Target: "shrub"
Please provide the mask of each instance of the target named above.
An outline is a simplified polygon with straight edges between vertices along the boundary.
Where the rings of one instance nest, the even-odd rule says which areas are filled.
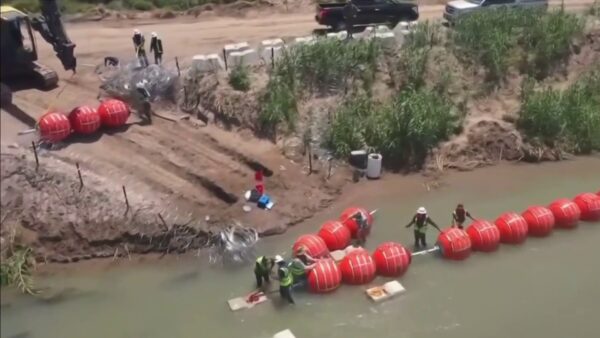
[[[297,116],[297,107],[296,98],[293,90],[286,81],[279,77],[274,76],[269,82],[262,98],[262,109],[259,118],[260,127],[264,131],[274,133],[277,127],[280,123],[285,122],[289,131],[294,129]]]
[[[126,7],[137,10],[144,11],[150,10],[154,8],[152,1],[148,0],[124,0],[123,3]]]
[[[0,265],[0,285],[5,286],[16,286],[21,292],[31,294],[36,294],[38,291],[34,289],[33,282],[31,275],[33,269],[35,265],[35,261],[30,248],[18,247],[15,250],[10,252],[10,256],[3,261]]]
[[[229,75],[229,83],[233,89],[240,91],[247,92],[250,88],[250,78],[249,71],[247,67],[242,65],[238,65],[234,67]]]

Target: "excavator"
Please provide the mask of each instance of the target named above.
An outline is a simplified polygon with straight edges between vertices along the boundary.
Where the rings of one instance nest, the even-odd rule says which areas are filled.
[[[42,36],[45,41],[51,44],[57,56],[60,60],[65,70],[76,71],[76,59],[74,53],[75,44],[71,42],[65,31],[62,21],[58,1],[54,0],[40,0],[40,15],[27,14],[12,7],[4,5],[0,5],[1,23],[1,54],[0,58],[1,64],[1,96],[3,105],[12,103],[12,90],[5,84],[15,80],[24,81],[40,89],[47,89],[55,87],[58,82],[58,75],[55,71],[37,62],[38,54],[34,33],[35,30]]]

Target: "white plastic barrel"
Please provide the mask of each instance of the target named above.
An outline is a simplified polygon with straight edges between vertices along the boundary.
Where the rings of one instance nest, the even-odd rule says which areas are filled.
[[[382,168],[382,155],[374,153],[372,153],[368,155],[367,169],[366,177],[372,179],[376,179],[381,176]]]

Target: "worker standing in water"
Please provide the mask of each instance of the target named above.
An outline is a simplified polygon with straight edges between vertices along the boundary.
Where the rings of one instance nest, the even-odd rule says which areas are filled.
[[[159,65],[162,63],[163,47],[161,38],[160,38],[156,32],[151,32],[150,52],[154,54],[155,64]]]
[[[263,280],[266,283],[270,283],[270,279],[269,277],[273,268],[274,264],[274,260],[265,256],[261,256],[257,258],[255,265],[254,272],[256,279],[257,288],[261,288],[263,284]]]
[[[304,247],[300,247],[297,252],[296,257],[292,258],[292,259],[288,266],[293,278],[293,285],[296,286],[302,287],[306,284],[308,272],[314,268],[316,260],[309,255]]]
[[[405,227],[408,228],[415,224],[414,235],[415,245],[415,249],[421,247],[426,248],[427,246],[426,239],[426,235],[427,225],[430,224],[435,227],[438,231],[442,232],[441,231],[437,224],[428,216],[427,211],[424,207],[420,207],[417,211],[410,223]]]
[[[453,222],[453,227],[458,227],[459,229],[463,229],[463,225],[466,220],[467,217],[472,220],[474,220],[474,219],[468,211],[464,208],[463,204],[458,204],[456,208],[453,212],[452,214]]]
[[[275,262],[278,266],[277,273],[276,277],[279,281],[280,286],[279,291],[281,298],[287,300],[290,304],[295,304],[292,295],[293,277],[284,260],[279,254],[275,258]]]
[[[145,39],[141,32],[137,29],[135,29],[134,32],[133,38],[132,38],[134,45],[136,56],[140,63],[140,66],[144,68],[148,66],[148,60],[145,51]]]
[[[367,217],[366,217],[360,212],[355,213],[352,217],[355,221],[358,227],[356,237],[357,235],[357,244],[360,246],[364,246],[366,240],[368,229],[368,222]]]

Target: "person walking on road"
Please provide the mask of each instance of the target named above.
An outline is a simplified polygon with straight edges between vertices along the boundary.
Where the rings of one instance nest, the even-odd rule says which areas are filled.
[[[426,239],[426,235],[427,225],[430,224],[435,227],[438,231],[442,232],[441,231],[437,224],[428,216],[427,211],[424,207],[420,207],[415,214],[412,219],[410,223],[405,226],[408,228],[415,224],[414,235],[414,245],[416,249],[421,247],[426,248],[427,246]]]
[[[139,61],[141,67],[147,67],[149,63],[145,52],[145,39],[141,32],[137,29],[135,29],[134,32],[133,38],[132,38],[136,55],[136,57]]]
[[[459,229],[463,229],[463,225],[466,220],[467,217],[472,220],[474,221],[474,219],[468,211],[464,208],[463,204],[458,204],[456,208],[453,212],[452,214],[453,222],[453,227],[458,227]]]
[[[152,32],[151,35],[150,52],[154,54],[155,64],[159,65],[162,63],[163,47],[161,38],[160,38],[156,32]]]

